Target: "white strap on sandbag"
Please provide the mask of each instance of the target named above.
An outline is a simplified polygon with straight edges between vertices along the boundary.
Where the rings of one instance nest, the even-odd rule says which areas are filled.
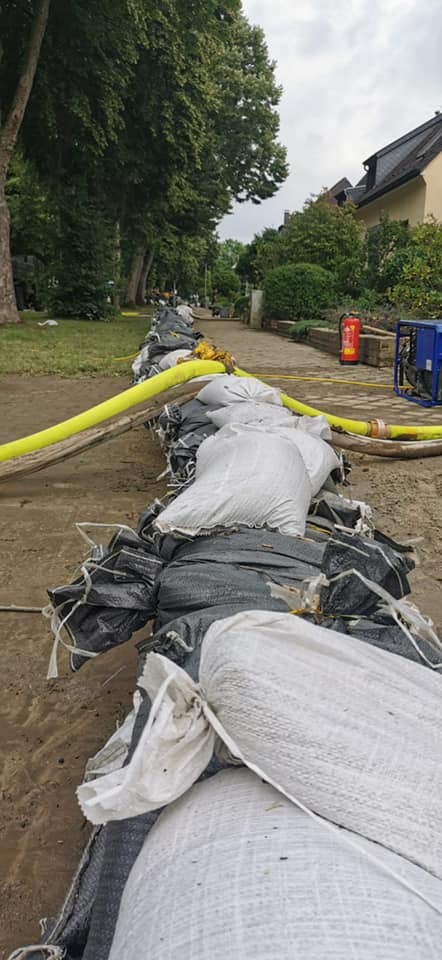
[[[391,616],[424,662],[434,670],[442,670],[442,662],[434,663],[430,661],[420,647],[417,638],[427,642],[436,652],[442,652],[442,643],[434,630],[432,622],[421,614],[417,607],[403,598],[397,600],[381,586],[372,581],[355,568],[350,568],[328,579],[322,573],[310,580],[303,581],[300,588],[285,587],[267,580],[267,585],[273,598],[284,600],[291,612],[320,614],[320,589],[330,584],[352,576],[356,577],[369,589],[383,601],[381,609]],[[354,550],[359,550],[355,545]]]
[[[64,605],[54,608],[52,604],[48,604],[42,611],[43,616],[50,620],[50,625],[54,638],[53,644],[49,661],[46,679],[55,679],[59,677],[58,666],[58,649],[60,644],[72,654],[88,658],[93,658],[99,655],[97,652],[87,651],[79,647],[74,646],[64,639],[62,633],[70,618],[76,610],[83,602],[84,602],[81,598],[74,605],[67,615],[62,620],[58,614]]]
[[[416,637],[425,641],[436,651],[442,652],[442,643],[436,633],[430,620],[424,617],[416,607],[403,598],[397,599],[387,592],[383,587],[367,578],[359,571],[355,569],[349,569],[333,577],[328,581],[324,578],[324,584],[336,582],[350,576],[355,576],[384,602],[383,609],[392,616],[397,624],[425,662],[434,669],[442,669],[442,662],[435,664],[428,660],[417,644]]]
[[[150,717],[130,763],[124,768],[91,783],[83,783],[76,792],[84,815],[95,824],[129,817],[155,809],[177,799],[193,785],[207,766],[218,739],[235,759],[239,760],[260,778],[268,783],[321,826],[340,837],[342,841],[364,856],[442,916],[442,905],[435,903],[418,889],[334,825],[316,814],[272,779],[258,766],[246,758],[220,722],[203,696],[200,688],[185,671],[161,655],[152,653],[148,655],[140,683],[154,700]]]
[[[93,658],[98,656],[98,652],[88,651],[84,650],[69,643],[63,638],[62,632],[66,627],[69,620],[78,607],[87,603],[87,599],[92,585],[90,574],[86,564],[81,567],[81,572],[85,582],[85,588],[82,597],[77,600],[64,618],[60,619],[59,612],[64,608],[64,603],[55,608],[52,604],[48,604],[42,611],[43,616],[50,620],[50,625],[54,640],[51,652],[46,679],[55,679],[59,677],[58,668],[58,648],[61,643],[72,654],[81,656],[87,658]]]

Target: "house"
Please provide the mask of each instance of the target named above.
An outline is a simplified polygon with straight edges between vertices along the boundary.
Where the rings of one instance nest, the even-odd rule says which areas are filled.
[[[378,224],[382,213],[386,213],[393,219],[407,222],[412,226],[433,216],[442,223],[442,114],[438,112],[431,119],[379,150],[364,162],[365,174],[354,187],[345,185],[345,178],[332,188],[334,199],[339,205],[350,199],[357,207],[357,216],[370,228]]]
[[[325,192],[322,196],[332,206],[339,206],[348,199],[347,195],[347,191],[353,188],[347,177],[344,177]]]

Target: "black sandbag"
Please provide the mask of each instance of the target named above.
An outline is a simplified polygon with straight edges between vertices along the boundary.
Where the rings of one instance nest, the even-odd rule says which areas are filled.
[[[209,419],[207,415],[215,408],[209,405],[204,404],[196,398],[194,398],[180,405],[180,413],[181,413],[178,436],[185,435],[194,431],[211,427],[214,433],[216,429],[213,424]]]
[[[102,653],[114,646],[125,642],[155,616],[156,606],[156,586],[163,564],[158,556],[155,544],[147,543],[131,531],[123,531],[113,538],[108,548],[99,548],[102,555],[100,561],[88,560],[84,565],[84,574],[71,584],[48,589],[48,595],[61,620],[65,620],[65,628],[74,647],[96,654]],[[88,658],[79,653],[71,655],[71,669],[77,671]]]
[[[205,431],[207,436],[215,432],[217,428],[209,419],[207,415],[214,408],[203,404],[196,398],[181,404],[175,404],[166,405],[158,418],[157,423],[161,430],[162,439],[169,444],[195,431]]]
[[[324,555],[325,546],[306,538],[289,537],[280,533],[247,528],[239,531],[227,533],[222,531],[211,535],[184,541],[169,535],[165,536],[159,545],[160,555],[165,564],[173,561],[175,565],[191,565],[190,574],[194,564],[208,561],[220,564],[238,564],[249,569],[264,572],[269,579],[279,583],[291,583],[301,581],[317,575],[321,567]]]
[[[194,476],[196,465],[197,452],[203,441],[216,432],[217,428],[208,422],[206,426],[203,426],[191,432],[178,437],[171,445],[168,454],[168,465],[173,478],[179,481],[186,482]]]
[[[251,609],[275,609],[286,610],[287,606],[282,602],[273,600],[265,574],[229,564],[205,562],[192,564],[191,570],[182,564],[170,563],[163,571],[158,581],[156,629],[190,612],[216,607],[224,606],[229,609],[235,604],[240,603]]]
[[[150,359],[153,361],[157,360],[168,353],[176,350],[183,349],[192,351],[197,341],[192,333],[186,334],[180,331],[175,334],[169,333],[164,334],[159,342],[152,341],[149,351]]]
[[[310,510],[310,516],[315,516],[329,520],[334,524],[342,525],[353,529],[361,518],[361,511],[359,505],[353,501],[343,497],[323,487],[319,494],[312,502]]]
[[[411,593],[407,574],[413,567],[413,561],[397,553],[389,547],[363,537],[342,532],[337,532],[327,541],[322,567],[322,571],[331,583],[321,589],[321,606],[324,614],[362,614],[367,615],[374,612],[379,604],[379,597],[351,571],[356,570],[369,580],[382,587],[393,597],[398,599]],[[349,575],[333,580],[347,571]]]
[[[428,667],[429,666],[403,631],[395,622],[391,620],[384,622],[371,619],[360,618],[349,623],[347,630],[348,634],[382,649]],[[437,652],[424,640],[416,639],[417,646],[430,664],[437,664],[442,661],[442,654]]]
[[[182,418],[182,405],[174,403],[165,405],[156,421],[157,425],[161,431],[160,438],[168,445],[177,438]]]

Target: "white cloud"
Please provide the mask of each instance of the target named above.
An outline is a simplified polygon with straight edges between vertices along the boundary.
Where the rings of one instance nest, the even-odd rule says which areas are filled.
[[[262,25],[266,34],[270,56],[278,62],[277,75],[284,88],[281,106],[281,140],[287,147],[291,172],[288,180],[275,197],[258,206],[250,204],[238,205],[220,226],[221,237],[234,237],[246,241],[266,226],[279,226],[285,209],[299,209],[308,196],[346,176],[354,183],[363,174],[362,162],[374,151],[430,117],[436,109],[442,109],[440,54],[442,43],[442,6],[439,0],[341,0],[252,0],[243,0],[244,10],[250,21]]]

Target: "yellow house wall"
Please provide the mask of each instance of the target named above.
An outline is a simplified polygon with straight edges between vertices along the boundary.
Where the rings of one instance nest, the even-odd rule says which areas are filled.
[[[427,185],[422,176],[420,176],[414,180],[384,195],[356,211],[357,218],[361,220],[370,228],[378,224],[382,213],[388,213],[391,219],[398,220],[407,220],[411,226],[423,221],[426,215],[426,199]],[[442,166],[438,177],[430,177],[436,184],[437,178],[442,187]],[[433,164],[429,165],[425,172],[429,171]],[[442,212],[442,196],[440,202],[440,208]]]
[[[427,219],[433,215],[438,221],[442,221],[442,152],[439,155],[433,159],[423,172],[426,188],[424,217]]]

